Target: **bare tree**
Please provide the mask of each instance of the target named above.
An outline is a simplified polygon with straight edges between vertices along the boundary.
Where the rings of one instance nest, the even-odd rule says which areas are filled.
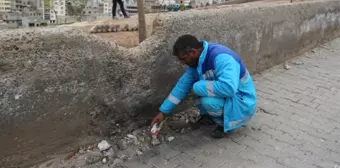
[[[139,29],[138,27],[139,33],[139,43],[140,43],[145,40],[147,35],[146,32],[146,23],[144,9],[144,4],[143,0],[137,0],[138,19],[138,21]]]
[[[68,0],[66,4],[67,4],[68,15],[73,16],[77,16],[80,20],[83,15],[84,15],[83,11],[87,4],[89,0]]]

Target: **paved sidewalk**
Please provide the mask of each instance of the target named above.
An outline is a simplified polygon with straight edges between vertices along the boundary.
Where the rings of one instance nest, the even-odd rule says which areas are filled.
[[[272,68],[254,77],[257,89],[258,99],[258,111],[256,116],[247,126],[230,133],[226,139],[214,140],[209,137],[211,127],[195,131],[176,138],[171,144],[158,147],[152,151],[142,156],[137,160],[132,160],[124,164],[130,168],[201,168],[257,168],[279,168],[283,167],[306,168],[335,168],[340,167],[340,127],[339,123],[340,117],[340,39],[337,39],[312,51],[290,62],[291,69],[287,70],[281,65]]]

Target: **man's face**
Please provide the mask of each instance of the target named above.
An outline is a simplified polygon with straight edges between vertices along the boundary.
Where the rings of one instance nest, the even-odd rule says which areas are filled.
[[[199,59],[200,53],[197,49],[191,49],[187,52],[183,53],[184,52],[179,52],[177,55],[177,57],[182,64],[185,64],[191,67],[197,67]]]

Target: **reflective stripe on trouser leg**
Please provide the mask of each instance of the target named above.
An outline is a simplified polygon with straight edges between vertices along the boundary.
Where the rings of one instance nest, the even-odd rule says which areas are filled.
[[[222,110],[218,112],[214,112],[208,111],[209,116],[214,120],[214,122],[221,126],[225,125],[224,124],[223,119],[224,121],[224,115]]]
[[[218,124],[222,126],[223,126],[224,115],[223,111],[225,102],[225,99],[224,98],[212,97],[202,97],[201,100],[201,104],[202,106],[212,119]]]

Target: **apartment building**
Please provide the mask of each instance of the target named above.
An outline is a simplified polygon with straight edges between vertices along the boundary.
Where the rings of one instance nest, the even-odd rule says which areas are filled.
[[[67,15],[66,10],[66,0],[52,0],[51,3],[50,9],[55,12],[57,16],[65,16]]]
[[[50,5],[50,23],[55,23],[59,22],[57,21],[59,16],[65,16],[67,15],[66,4],[66,0],[51,0]]]
[[[107,0],[103,1],[103,12],[106,16],[107,15],[111,16],[112,14],[112,0]]]
[[[2,13],[11,11],[11,0],[0,0],[0,13]]]

